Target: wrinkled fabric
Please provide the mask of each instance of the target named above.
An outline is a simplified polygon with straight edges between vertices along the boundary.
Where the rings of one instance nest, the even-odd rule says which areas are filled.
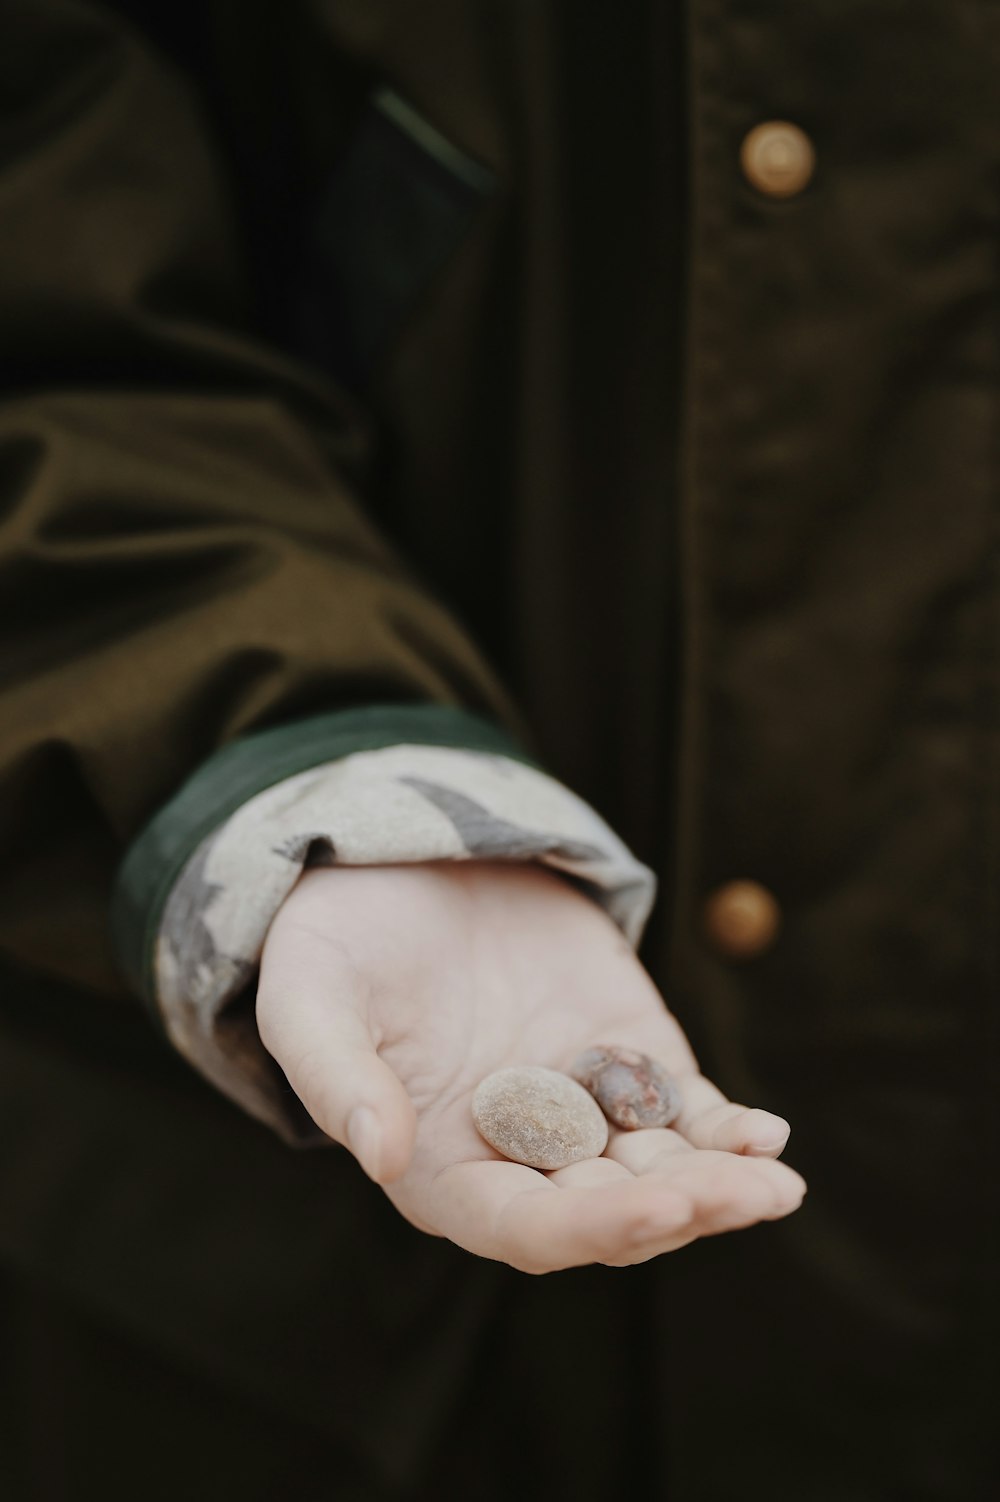
[[[116,9],[139,29],[123,42],[107,8],[27,0],[5,7],[0,323],[4,332],[2,602],[4,669],[0,941],[12,964],[3,990],[2,1258],[15,1283],[29,1278],[278,1415],[347,1454],[374,1496],[566,1491],[594,1500],[640,1484],[673,1502],[986,1502],[995,1481],[997,979],[997,473],[1000,10],[989,0],[694,0],[497,5],[494,0],[335,0]],[[113,968],[104,926],[110,880],[131,838],[217,746],[250,729],[387,698],[461,704],[534,739],[546,769],[594,807],[662,885],[640,952],[711,1076],[731,1097],[787,1115],[808,1199],[789,1221],[707,1241],[627,1275],[591,1268],[533,1281],[472,1261],[400,1224],[342,1154],[291,1154],[153,1043]],[[782,905],[782,934],[769,952],[739,964],[713,948],[700,917],[708,893],[734,877],[762,881]],[[768,119],[796,122],[816,148],[816,175],[797,197],[768,199],[742,175],[740,142]],[[441,164],[368,127],[384,87],[483,171],[475,199],[436,198]],[[356,192],[373,161],[404,175],[392,211]],[[406,264],[405,204],[415,217],[420,272]],[[116,1404],[95,1432],[113,1446]],[[337,204],[357,207],[338,238]]]

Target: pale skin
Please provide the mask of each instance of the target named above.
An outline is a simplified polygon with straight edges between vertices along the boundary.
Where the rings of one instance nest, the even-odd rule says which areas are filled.
[[[802,1177],[778,1159],[790,1132],[782,1117],[729,1100],[701,1074],[683,1031],[616,926],[592,900],[554,872],[532,864],[470,863],[309,870],[286,900],[268,933],[261,964],[257,1017],[262,1039],[319,1127],[350,1150],[405,1218],[421,1230],[532,1274],[596,1262],[616,1267],[642,1262],[706,1236],[785,1216],[797,1208],[806,1189]],[[661,1060],[677,1078],[684,1101],[683,1114],[667,1129],[612,1133],[605,1154],[547,1174],[505,1160],[479,1137],[470,1114],[471,1094],[484,1075],[507,1065],[533,1063],[566,1071],[581,1051],[606,1042],[637,1048]]]

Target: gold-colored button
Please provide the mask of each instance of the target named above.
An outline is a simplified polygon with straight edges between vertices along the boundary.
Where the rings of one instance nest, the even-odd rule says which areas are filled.
[[[747,959],[761,954],[773,944],[781,925],[781,912],[775,897],[768,889],[755,881],[742,879],[729,882],[717,889],[707,900],[704,911],[705,929],[714,947],[728,958]]]
[[[743,140],[740,151],[740,161],[747,180],[761,192],[773,197],[789,197],[801,192],[813,175],[816,160],[814,148],[808,136],[796,125],[787,121],[768,121],[755,126]]]

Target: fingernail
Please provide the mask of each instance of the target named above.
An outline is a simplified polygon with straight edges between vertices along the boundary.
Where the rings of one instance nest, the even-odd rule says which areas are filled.
[[[744,1155],[752,1156],[759,1155],[771,1155],[778,1152],[783,1151],[788,1141],[788,1135],[783,1136],[777,1136],[772,1140],[756,1141],[745,1146],[743,1150]]]
[[[791,1129],[789,1123],[782,1118],[768,1113],[770,1120],[766,1127],[762,1127],[759,1133],[754,1133],[752,1141],[746,1145],[744,1151],[751,1153],[765,1153],[777,1151],[787,1145]]]
[[[352,1110],[346,1125],[347,1145],[369,1177],[378,1183],[379,1179],[382,1139],[381,1125],[373,1109],[365,1105],[359,1105]]]

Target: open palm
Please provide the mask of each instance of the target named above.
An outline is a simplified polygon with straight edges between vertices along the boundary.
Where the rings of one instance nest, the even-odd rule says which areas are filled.
[[[528,864],[450,863],[411,866],[319,869],[307,873],[283,905],[269,932],[262,959],[257,1011],[261,1036],[318,1125],[350,1149],[410,1223],[474,1252],[535,1273],[596,1261],[619,1266],[648,1259],[703,1236],[783,1216],[799,1206],[805,1187],[798,1173],[775,1160],[788,1136],[788,1123],[770,1113],[733,1103],[700,1074],[685,1036],[619,931],[595,903],[553,872]],[[471,1095],[484,1075],[509,1064],[537,1064],[566,1071],[582,1050],[602,1042],[637,1048],[662,1061],[678,1080],[683,1111],[669,1129],[612,1133],[604,1155],[546,1174],[505,1160],[479,1137],[471,1116]]]

